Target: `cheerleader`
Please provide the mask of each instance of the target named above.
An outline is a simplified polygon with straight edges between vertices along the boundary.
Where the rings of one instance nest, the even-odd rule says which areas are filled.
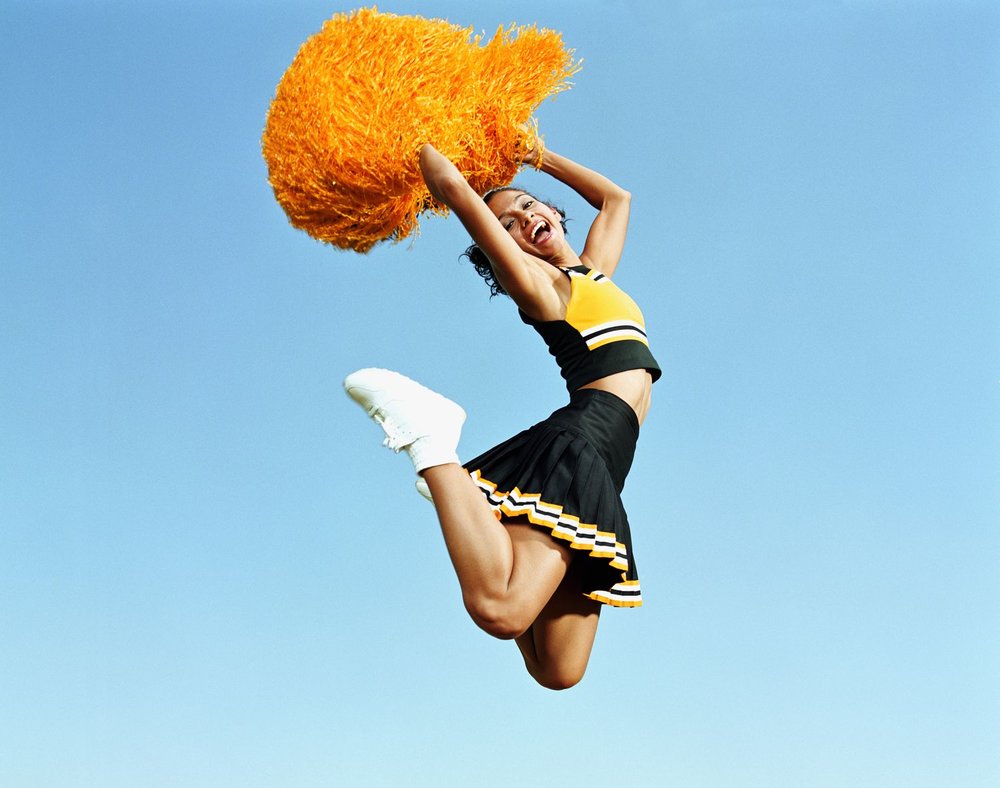
[[[420,171],[432,196],[456,214],[474,241],[466,253],[493,292],[510,296],[522,321],[537,331],[557,363],[569,392],[569,403],[544,420],[464,464],[459,461],[457,447],[465,413],[459,405],[396,372],[376,369],[359,370],[345,378],[346,392],[384,429],[386,446],[410,455],[418,476],[418,486],[434,505],[469,615],[477,625],[496,638],[515,640],[530,675],[545,688],[565,689],[578,683],[586,671],[603,605],[634,607],[643,604],[627,518],[620,495],[631,465],[639,429],[648,412],[652,385],[661,372],[648,346],[643,317],[635,303],[611,281],[625,244],[631,194],[596,172],[555,153],[528,151],[523,161],[571,187],[598,211],[579,255],[568,245],[561,211],[514,186],[478,195],[453,163],[429,144],[420,149]]]

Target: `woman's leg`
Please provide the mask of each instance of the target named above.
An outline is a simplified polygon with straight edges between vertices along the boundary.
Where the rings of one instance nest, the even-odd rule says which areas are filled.
[[[459,580],[466,608],[477,625],[494,636],[505,639],[516,638],[528,629],[546,606],[564,579],[571,560],[571,549],[557,542],[545,532],[525,524],[502,524],[496,517],[464,468],[456,463],[425,468],[423,475],[430,488],[447,548]]]
[[[584,596],[576,572],[570,571],[529,629],[516,639],[529,673],[541,686],[556,690],[572,687],[582,679],[588,663],[595,637],[602,605]]]
[[[526,524],[499,522],[464,469],[456,464],[428,468],[422,473],[432,492],[448,551],[456,570],[467,609],[477,625],[498,638],[515,638],[529,673],[541,685],[551,689],[565,689],[578,683],[585,673],[597,629],[601,604],[585,597],[576,573],[569,571],[573,552],[542,530]]]
[[[405,449],[430,489],[446,543],[462,589],[465,605],[475,623],[498,638],[511,639],[522,635],[538,617],[562,583],[571,561],[571,550],[542,531],[526,525],[501,525],[458,459],[456,449],[465,414],[457,404],[393,371],[365,368],[345,378],[346,392],[380,425],[386,435],[385,445],[398,451]],[[558,648],[559,637],[549,637],[546,626],[539,630],[544,652]]]

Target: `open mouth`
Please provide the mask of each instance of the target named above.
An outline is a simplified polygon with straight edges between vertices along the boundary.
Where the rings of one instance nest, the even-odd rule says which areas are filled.
[[[531,239],[532,243],[539,243],[544,242],[547,238],[551,236],[551,229],[548,223],[544,220],[540,220],[532,227],[531,234]]]

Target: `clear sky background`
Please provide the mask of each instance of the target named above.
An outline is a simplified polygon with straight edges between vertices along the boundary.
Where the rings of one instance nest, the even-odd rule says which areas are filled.
[[[626,491],[646,605],[640,610],[605,610],[589,673],[578,688],[553,694],[530,681],[512,644],[489,639],[466,618],[432,510],[413,490],[410,463],[378,447],[381,433],[340,391],[342,376],[362,365],[391,366],[458,399],[470,413],[461,452],[470,457],[563,404],[563,383],[539,339],[458,258],[468,239],[455,219],[427,218],[417,239],[359,256],[322,246],[288,225],[267,184],[259,137],[274,88],[302,42],[343,6],[333,2],[0,2],[0,784],[7,786],[389,786],[971,787],[1000,785],[1000,38],[1000,9],[994,2],[868,0],[384,2],[380,10],[439,17],[492,34],[499,24],[534,23],[559,30],[584,63],[573,88],[538,110],[548,145],[599,170],[634,193],[633,224],[617,280],[642,304],[663,374]],[[529,172],[519,182],[564,206],[579,243],[593,213],[561,185]]]

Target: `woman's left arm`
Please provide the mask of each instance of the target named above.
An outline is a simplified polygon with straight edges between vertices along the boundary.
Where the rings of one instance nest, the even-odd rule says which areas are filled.
[[[541,170],[569,186],[599,212],[589,231],[580,258],[586,265],[610,277],[616,269],[624,247],[629,217],[631,197],[630,193],[599,173],[549,150],[542,155]],[[532,150],[524,160],[525,164],[534,164],[534,154]]]

